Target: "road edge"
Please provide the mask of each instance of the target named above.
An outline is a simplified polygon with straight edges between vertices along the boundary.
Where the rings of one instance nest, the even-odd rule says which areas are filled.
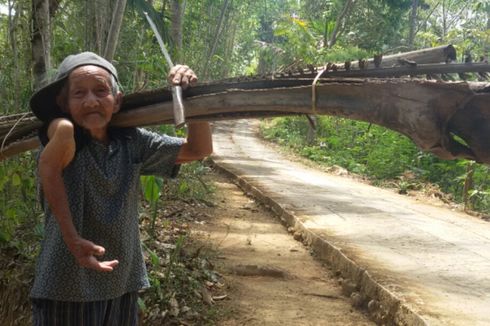
[[[373,321],[381,325],[399,325],[424,326],[429,324],[418,313],[375,280],[366,269],[362,268],[354,261],[345,255],[341,250],[306,227],[297,217],[271,198],[267,196],[259,189],[233,171],[233,168],[218,161],[213,157],[209,157],[207,161],[214,169],[223,174],[233,181],[246,193],[270,209],[281,221],[287,227],[292,227],[302,238],[305,244],[312,248],[316,258],[327,263],[341,279],[343,294],[350,297],[353,307],[366,310]]]

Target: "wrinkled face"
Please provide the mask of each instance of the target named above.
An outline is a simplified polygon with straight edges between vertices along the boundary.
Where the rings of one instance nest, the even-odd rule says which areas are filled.
[[[107,127],[111,119],[113,114],[119,110],[122,96],[121,93],[113,94],[110,79],[110,73],[101,67],[95,66],[83,66],[74,70],[69,76],[66,93],[65,105],[65,109],[71,116],[74,122],[90,132],[93,137],[101,140],[105,140],[107,136]]]

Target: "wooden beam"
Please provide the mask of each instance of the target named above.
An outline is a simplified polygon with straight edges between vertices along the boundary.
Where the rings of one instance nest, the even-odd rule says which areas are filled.
[[[400,66],[400,60],[403,59],[413,61],[419,64],[442,63],[451,62],[456,60],[457,54],[454,46],[450,45],[445,45],[432,48],[428,48],[424,49],[401,53],[391,55],[383,56],[381,63],[381,67],[387,67]],[[374,67],[374,59],[372,58],[367,60],[370,67]],[[352,68],[359,68],[359,64],[357,60],[352,63]]]

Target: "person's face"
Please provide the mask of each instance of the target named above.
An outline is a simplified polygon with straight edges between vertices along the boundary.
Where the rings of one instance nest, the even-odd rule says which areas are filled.
[[[110,80],[110,73],[101,67],[95,66],[83,66],[76,69],[69,75],[67,95],[67,110],[76,124],[89,131],[93,137],[101,140],[105,140],[107,136],[107,127],[112,117],[113,113],[119,111],[122,94],[113,95]]]

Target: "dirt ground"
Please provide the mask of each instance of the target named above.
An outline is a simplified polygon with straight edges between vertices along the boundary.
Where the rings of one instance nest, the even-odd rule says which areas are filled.
[[[221,315],[219,325],[372,325],[364,313],[352,308],[350,299],[342,295],[342,291],[337,279],[330,270],[312,257],[307,247],[295,240],[293,235],[265,208],[257,204],[226,178],[218,174],[211,175],[217,190],[215,205],[208,213],[209,218],[193,227],[194,236],[204,243],[214,257],[215,268],[224,276],[224,294],[226,298],[216,302]]]

